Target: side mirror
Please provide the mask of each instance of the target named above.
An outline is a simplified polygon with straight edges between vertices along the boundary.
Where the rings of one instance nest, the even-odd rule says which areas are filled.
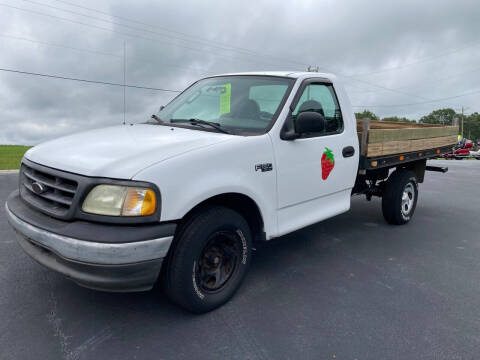
[[[298,114],[295,120],[294,125],[294,130],[290,130],[282,132],[281,139],[286,140],[294,140],[300,137],[302,134],[323,132],[325,128],[325,120],[324,116],[316,112],[310,111],[306,111]]]
[[[325,118],[320,114],[316,112],[309,111],[305,111],[298,114],[295,122],[295,132],[300,135],[308,133],[316,133],[323,132],[325,128]]]

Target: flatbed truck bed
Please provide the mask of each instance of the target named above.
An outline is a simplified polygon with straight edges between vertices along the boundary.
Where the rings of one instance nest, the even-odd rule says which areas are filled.
[[[374,170],[387,167],[391,167],[432,158],[441,157],[452,150],[457,141],[458,126],[447,126],[432,124],[393,122],[374,121],[367,119],[357,120],[357,131],[359,139],[360,150],[359,171],[363,173],[368,170]]]

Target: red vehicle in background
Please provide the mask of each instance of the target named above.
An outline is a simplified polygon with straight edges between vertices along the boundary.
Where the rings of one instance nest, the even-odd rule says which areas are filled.
[[[480,157],[478,153],[473,151],[473,142],[470,140],[463,138],[457,143],[453,149],[453,151],[444,155],[445,160],[446,159],[453,159],[460,160],[466,158],[474,157],[480,160]]]

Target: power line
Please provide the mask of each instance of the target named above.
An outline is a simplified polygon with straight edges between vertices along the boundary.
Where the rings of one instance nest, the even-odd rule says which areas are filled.
[[[478,41],[469,45],[440,54],[424,58],[419,59],[416,61],[394,67],[382,69],[376,71],[365,73],[355,74],[355,76],[368,76],[392,71],[401,69],[422,63],[426,62],[433,61],[441,57],[447,56],[479,45]]]
[[[11,69],[0,68],[0,71],[8,72],[26,75],[38,76],[57,79],[74,81],[106,85],[115,86],[126,88],[131,88],[151,90],[158,91],[178,93],[182,91],[161,88],[157,88],[134,85],[114,83],[101,81],[67,77],[56,75],[23,71],[19,70]],[[458,98],[475,94],[480,93],[480,90],[476,90],[467,93],[436,99],[426,101],[422,102],[401,104],[383,105],[352,105],[352,107],[360,108],[364,108],[393,107],[410,106],[438,102]]]
[[[80,25],[101,30],[115,33],[134,38],[136,38],[159,43],[162,43],[189,50],[203,53],[207,53],[215,57],[222,57],[230,59],[238,59],[235,57],[224,54],[214,53],[210,52],[212,51],[187,46],[178,44],[155,38],[146,37],[142,35],[128,33],[107,28],[100,26],[58,16],[41,12],[36,10],[28,9],[23,8],[6,4],[0,3],[0,6],[6,7],[47,17],[69,22]],[[242,59],[245,61],[256,63],[262,63],[270,65],[274,65],[278,66],[278,64],[268,63],[264,61],[253,60],[249,59]],[[99,20],[112,24],[120,26],[124,26],[128,27],[130,26],[112,22],[102,19]],[[96,18],[83,14],[78,15],[84,16],[95,19]],[[57,8],[61,10],[69,12],[70,11]],[[24,1],[32,2],[28,0],[21,0]],[[51,7],[52,6],[44,5],[43,6]],[[143,31],[140,29],[136,31]]]
[[[65,9],[43,3],[37,1],[31,0],[20,0],[26,2],[40,6],[45,7],[52,9],[57,10],[76,15],[102,22],[114,25],[125,27],[132,30],[136,31],[145,32],[178,40],[190,42],[195,42],[190,40],[165,34],[160,33],[149,29],[145,29],[124,24],[108,20],[90,15],[83,14],[78,12]],[[223,47],[218,47],[222,49],[231,50]],[[210,46],[212,45],[206,44]]]
[[[445,77],[437,79],[433,79],[432,81],[419,81],[418,83],[420,87],[422,87],[433,84],[450,80],[461,76],[467,74],[471,74],[480,71],[480,68],[476,68],[471,70],[452,75]],[[375,92],[383,91],[383,89],[373,90],[360,89],[364,91],[353,92],[356,94],[377,93]],[[405,86],[401,87],[393,88],[393,90],[407,89],[412,87],[412,85],[408,85],[410,86]]]
[[[71,22],[82,25],[117,33],[127,36],[134,37],[146,40],[159,42],[159,39],[153,39],[142,36],[134,35],[117,31],[110,29],[105,28],[95,25],[87,24],[73,20],[60,17],[48,14],[43,13],[36,11],[12,6],[3,4],[0,3],[0,6],[5,6],[20,10],[58,19]],[[411,94],[397,90],[390,89],[379,85],[373,84],[367,81],[354,78],[348,75],[339,74],[340,77],[348,78],[354,81],[367,84],[371,86],[398,93],[411,97],[419,98],[423,99],[427,99],[427,98],[416,95]],[[204,50],[195,49],[183,46],[179,46],[185,48],[192,50],[204,52]],[[214,54],[217,56],[221,56],[231,58],[231,57],[221,54]]]
[[[57,44],[48,42],[31,39],[22,37],[5,34],[0,34],[0,37],[2,37],[11,39],[24,41],[34,43],[55,47],[64,48],[76,51],[91,53],[97,54],[114,57],[119,58],[123,58],[119,55],[116,55],[116,54],[99,51],[82,48],[73,47],[68,45]]]
[[[425,102],[415,103],[411,105],[413,105],[423,103],[438,102],[440,101],[432,101],[432,99],[428,98],[418,95],[405,92],[398,89],[387,88],[387,87],[382,86],[373,84],[369,82],[363,81],[358,79],[354,79],[350,77],[351,79],[365,83],[383,90],[388,91],[394,92],[416,98],[426,100]],[[457,106],[450,103],[444,103],[453,106]],[[391,106],[395,106],[397,105],[393,105]],[[447,99],[444,100],[448,100],[448,97]],[[384,106],[379,106],[382,107]]]
[[[0,68],[0,71],[20,74],[27,75],[37,76],[49,78],[53,78],[57,79],[74,81],[88,83],[98,84],[128,88],[144,89],[157,91],[178,93],[182,91],[160,88],[148,87],[135,85],[123,84],[102,81],[92,80],[77,78],[67,77],[58,75],[30,72],[13,69]]]
[[[379,88],[380,89],[388,91],[397,93],[411,97],[426,100],[428,104],[432,99],[428,98],[418,95],[410,93],[395,89],[390,88],[375,84],[362,80],[354,78],[350,76],[339,74],[338,76],[346,78],[362,83]]]
[[[393,107],[412,106],[438,102],[442,102],[446,100],[449,100],[458,98],[475,94],[480,93],[480,90],[476,90],[467,93],[436,99],[434,99],[422,102],[412,103],[400,104],[378,105],[352,105],[352,107],[359,108],[374,108]]]
[[[9,39],[24,41],[43,45],[48,46],[70,49],[71,50],[82,52],[97,54],[114,57],[122,60],[122,56],[111,53],[104,52],[87,49],[83,48],[79,48],[61,44],[58,44],[42,41],[16,36],[5,34],[0,34],[0,37],[3,37]],[[206,68],[195,68],[187,67],[165,63],[164,62],[160,63],[159,60],[140,57],[137,57],[136,60],[141,61],[153,63],[158,65],[159,64],[163,66],[178,68],[186,70],[193,71],[199,74],[201,73],[212,74],[208,72]]]
[[[352,80],[356,82],[362,83],[371,86],[388,91],[398,93],[406,96],[423,99],[427,100],[431,100],[430,99],[423,97],[419,95],[409,93],[387,87],[372,83],[368,81],[355,78],[349,75],[341,74],[342,73],[337,73],[335,74],[339,77]],[[335,72],[328,69],[324,67],[321,68],[327,72],[334,73],[335,73]],[[359,87],[352,84],[351,83],[352,86],[357,87]]]
[[[124,35],[127,36],[157,42],[163,42],[157,39],[148,38],[143,36],[135,35],[114,30],[98,26],[60,17],[55,15],[47,14],[32,10],[17,7],[0,3],[0,6],[10,7],[11,8],[36,14],[66,21],[89,27],[95,28]],[[429,101],[432,100],[421,96],[397,90],[388,88],[383,86],[374,84],[367,81],[354,78],[352,76],[339,74],[338,76],[375,87],[385,90],[398,93],[404,95],[417,98],[424,99]],[[205,52],[204,50],[186,47],[175,44],[177,46],[196,51]],[[229,58],[233,58],[222,54],[213,54],[216,56],[221,56]]]
[[[214,41],[195,36],[156,25],[149,24],[144,22],[112,14],[96,9],[80,5],[64,0],[53,0],[53,1],[69,5],[75,7],[105,15],[112,18],[115,18],[134,23],[152,28],[156,28],[165,31],[178,34],[190,38],[195,38],[203,42],[211,43]],[[435,59],[455,53],[476,45],[479,43],[475,43],[470,45],[444,53],[434,56],[420,59],[412,63],[405,64],[394,68],[383,69],[373,72],[354,75],[357,76],[362,76],[395,70],[415,65],[419,63],[435,60]],[[380,86],[367,82],[363,82],[366,84],[377,87],[382,90],[397,92],[404,95],[427,99],[417,95],[396,91],[407,87],[392,89]],[[248,52],[252,54],[259,54],[252,50],[239,47],[235,47],[217,42],[214,42],[221,45],[227,46],[231,49],[236,49]],[[275,57],[264,53],[263,56],[273,57],[294,63],[301,64],[303,67],[305,64],[288,59]],[[350,78],[355,81],[361,81],[357,79]]]
[[[116,83],[85,79],[68,77],[56,75],[23,71],[19,70],[11,69],[0,68],[0,71],[13,73],[25,75],[38,76],[42,77],[73,81],[114,86],[125,88],[131,88],[151,90],[157,91],[178,93],[182,91],[161,88],[157,88],[134,85]],[[352,105],[352,107],[357,108],[379,108],[411,106],[419,105],[444,101],[467,96],[475,94],[480,93],[480,90],[476,90],[470,92],[453,96],[430,100],[428,101],[413,103],[398,104],[384,105]]]
[[[235,46],[212,40],[193,35],[159,26],[156,23],[155,25],[133,19],[112,14],[96,9],[76,4],[68,1],[60,0],[52,0],[54,1],[68,5],[74,7],[101,14],[107,16],[111,18],[116,18],[125,21],[138,24],[150,28],[154,28],[159,29],[166,32],[178,34],[187,38],[198,39],[195,41],[212,44],[211,43],[220,45],[227,48],[231,50],[235,50],[249,53],[256,56],[260,55],[277,59],[281,59],[299,65],[305,66],[306,64],[290,59],[284,58],[280,58],[276,56],[268,54],[263,54],[253,50],[241,47]]]

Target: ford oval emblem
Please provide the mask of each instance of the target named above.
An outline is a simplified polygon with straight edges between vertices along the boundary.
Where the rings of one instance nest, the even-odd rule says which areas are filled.
[[[38,182],[33,182],[32,185],[32,189],[34,193],[39,195],[44,193],[47,190],[44,185]]]

